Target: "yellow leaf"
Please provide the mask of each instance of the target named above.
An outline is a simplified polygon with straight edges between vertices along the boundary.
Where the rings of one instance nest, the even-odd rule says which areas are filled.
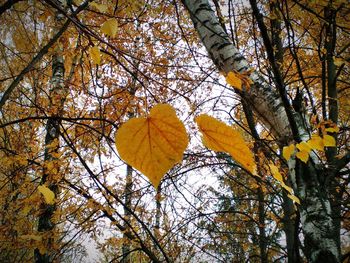
[[[40,185],[39,187],[38,185],[38,191],[43,195],[45,200],[47,204],[54,204],[55,195],[54,192],[52,192],[49,188],[44,185]]]
[[[298,203],[300,206],[300,202],[299,198],[294,195],[289,194],[288,196],[287,194],[288,197],[296,203]]]
[[[335,64],[338,68],[339,67],[346,62],[344,59],[340,58],[334,58],[333,63],[334,61],[334,66]]]
[[[37,241],[42,241],[42,236],[30,234],[28,235],[21,235],[20,238],[25,239],[29,239]]]
[[[338,133],[339,132],[339,128],[336,126],[334,127],[330,127],[325,129],[326,132],[333,133]]]
[[[103,13],[107,11],[108,10],[108,6],[103,4],[100,4],[93,2],[89,5],[92,7],[93,7],[99,11]]]
[[[229,153],[233,159],[242,165],[246,169],[253,174],[256,175],[256,166],[253,155],[240,133],[224,123],[212,117],[205,114],[201,114],[203,115],[198,116],[195,120],[200,130],[203,135],[202,140],[204,145],[208,148],[215,151]]]
[[[278,169],[277,166],[273,165],[275,164],[270,163],[269,165],[272,175],[275,179],[281,183],[285,183],[283,181],[283,178]]]
[[[327,147],[334,147],[336,146],[336,142],[334,137],[330,135],[324,135],[323,138],[324,146]]]
[[[300,151],[296,153],[296,157],[305,163],[307,163],[309,157],[309,153],[306,151]]]
[[[292,144],[291,145],[283,147],[283,157],[288,161],[291,157],[292,153],[293,154],[295,150],[295,146],[296,145]]]
[[[315,150],[324,151],[324,145],[323,140],[320,136],[316,135],[313,135],[309,141],[307,141],[307,145],[312,149]]]
[[[303,151],[308,153],[312,150],[308,144],[306,142],[302,141],[302,142],[296,145],[296,146],[299,151]]]
[[[272,175],[281,185],[285,190],[291,194],[292,194],[292,188],[288,186],[284,183],[283,178],[277,167],[277,166],[273,165],[275,164],[270,163],[269,165]]]
[[[242,90],[242,81],[239,77],[237,73],[231,72],[229,72],[226,77],[226,82],[232,86],[237,89]]]
[[[147,176],[156,189],[157,188],[164,174],[177,163],[182,161],[183,153],[187,146],[188,142],[188,137],[184,125],[177,117],[174,108],[166,104],[157,104],[150,112],[148,117],[133,118],[128,121],[119,128],[116,134],[116,146],[121,158],[127,163],[135,168]]]
[[[112,36],[110,37],[114,38],[117,32],[118,27],[118,23],[116,19],[114,18],[110,18],[112,19],[109,19],[102,24],[101,29],[102,33],[106,34],[108,36]]]
[[[283,183],[283,184],[280,185],[289,193],[292,194],[292,188]]]
[[[96,46],[89,48],[89,53],[92,60],[95,64],[99,65],[101,61],[101,56],[99,48]]]

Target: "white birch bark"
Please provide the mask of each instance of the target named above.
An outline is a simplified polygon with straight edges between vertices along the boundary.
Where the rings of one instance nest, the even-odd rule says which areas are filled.
[[[190,1],[192,0],[183,0],[184,4],[189,11],[193,22],[201,40],[206,48],[211,58],[219,70],[227,73],[231,71],[236,71],[243,73],[250,69],[248,63],[231,41],[221,26],[214,12],[209,5],[208,1],[204,0]],[[285,139],[291,136],[291,131],[289,127],[288,119],[281,100],[277,92],[271,88],[257,72],[253,71],[250,77],[254,84],[243,99],[247,99],[253,108],[255,113],[259,115],[259,119],[272,133],[277,139]]]
[[[64,82],[65,67],[64,66],[64,59],[62,54],[63,50],[62,47],[58,47],[57,52],[53,55],[52,64],[52,72],[51,85],[49,93],[50,99],[50,110],[53,116],[51,117],[60,116],[63,114],[64,103],[68,92]],[[50,147],[54,141],[59,141],[60,129],[61,120],[54,118],[52,118],[47,121],[46,127],[45,146],[44,161],[48,162],[58,159],[52,154],[58,151],[59,145],[54,148]],[[38,219],[38,232],[47,233],[55,229],[55,222],[53,221],[53,217],[56,210],[56,204],[42,204],[41,209],[41,213]],[[50,235],[47,239],[45,243],[46,252],[42,254],[39,249],[35,249],[34,254],[36,263],[46,263],[53,262],[56,252],[54,248],[55,244],[57,241],[54,237],[54,235]],[[48,188],[55,194],[56,198],[59,192],[59,189],[57,179],[54,179],[50,171],[45,170],[40,183],[41,185],[47,184]],[[60,24],[64,18],[62,14],[57,12],[55,18],[57,23]],[[56,34],[55,30],[53,30],[52,34]]]
[[[320,167],[316,156],[311,155],[308,165],[300,166],[300,162],[297,163],[294,156],[289,162],[289,171],[294,191],[301,198],[300,214],[302,227],[305,239],[306,256],[310,262],[340,262],[340,255],[335,238],[336,229],[332,217],[332,211],[329,198],[326,191],[319,179],[327,169]],[[183,3],[190,13],[192,20],[202,42],[206,48],[211,58],[219,70],[227,73],[234,70],[242,73],[248,70],[249,66],[246,60],[234,46],[220,24],[216,15],[209,5],[208,0],[183,0]],[[290,127],[286,112],[278,93],[269,86],[257,72],[253,72],[250,77],[254,84],[248,93],[244,98],[249,102],[255,112],[259,117],[261,122],[269,129],[279,142],[285,143],[292,139]],[[309,139],[309,135],[305,126],[302,121],[299,114],[295,113],[293,117],[298,127],[299,136],[303,140]]]

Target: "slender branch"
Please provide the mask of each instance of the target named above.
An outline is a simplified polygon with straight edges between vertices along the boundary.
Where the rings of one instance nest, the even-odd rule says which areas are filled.
[[[266,52],[274,74],[275,80],[276,85],[278,90],[285,109],[292,132],[295,141],[299,142],[300,138],[298,129],[296,121],[294,119],[291,109],[291,107],[286,91],[282,76],[275,59],[275,55],[273,53],[273,47],[271,42],[269,38],[268,32],[265,24],[263,20],[263,17],[258,8],[256,0],[251,0],[249,1],[253,11],[253,14],[256,18],[265,47]]]
[[[136,220],[140,224],[150,237],[151,239],[157,246],[163,255],[165,260],[165,262],[170,262],[170,261],[166,253],[156,238],[150,230],[146,225],[136,214],[130,207],[126,206],[126,205],[117,195],[112,192],[99,180],[83,158],[75,147],[71,142],[69,136],[64,128],[65,127],[62,127],[64,132],[65,133],[60,135],[66,143],[71,149],[78,158],[80,162],[86,170],[96,183],[102,187],[104,191],[114,198],[117,202],[121,204]],[[151,253],[150,255],[149,253],[150,258],[156,262],[158,262],[157,257],[153,258]]]
[[[109,219],[119,230],[124,232],[126,229],[124,226],[119,223],[118,223],[117,219],[113,217],[109,211],[103,208],[102,209],[103,206],[98,203],[93,197],[86,192],[79,188],[74,184],[65,179],[64,178],[64,182],[68,184],[70,188],[72,188],[73,189],[87,200],[89,200],[98,205],[98,207],[101,207],[101,211],[102,211],[103,215]],[[153,260],[153,262],[160,262],[156,256],[154,255],[152,251],[148,249],[148,248],[141,239],[140,237],[139,239],[139,243],[141,247],[141,248],[149,257],[149,258]],[[135,240],[135,236],[133,236],[130,232],[126,233],[126,234],[130,240]]]

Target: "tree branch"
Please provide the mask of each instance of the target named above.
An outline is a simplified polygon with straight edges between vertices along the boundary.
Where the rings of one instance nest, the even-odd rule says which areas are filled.
[[[336,169],[335,169],[337,173],[343,168],[350,162],[350,151],[348,151],[343,157],[335,162],[335,165]]]
[[[1,112],[2,108],[6,102],[9,98],[12,92],[24,77],[26,73],[28,73],[34,66],[38,61],[42,59],[42,58],[55,43],[68,27],[71,21],[67,20],[66,22],[53,38],[46,44],[32,60],[21,72],[10,85],[4,93],[0,101],[0,110]]]
[[[23,78],[24,78],[25,74],[29,72],[39,60],[43,59],[42,58],[55,43],[66,30],[72,21],[69,18],[64,24],[62,27],[54,36],[39,52],[32,60],[21,72],[10,85],[4,93],[0,101],[0,110],[1,112],[2,108],[6,102],[9,98],[12,92]],[[74,13],[74,15],[76,15],[81,11],[88,5],[88,0],[78,7]]]
[[[280,96],[288,118],[294,139],[295,141],[299,142],[300,138],[297,124],[294,118],[291,110],[291,106],[287,95],[283,79],[280,71],[276,62],[275,56],[273,52],[273,46],[269,38],[268,32],[265,24],[263,20],[263,17],[258,8],[256,0],[249,0],[250,4],[252,8],[254,17],[256,18],[265,47],[266,52],[275,78],[275,83],[279,92]]]

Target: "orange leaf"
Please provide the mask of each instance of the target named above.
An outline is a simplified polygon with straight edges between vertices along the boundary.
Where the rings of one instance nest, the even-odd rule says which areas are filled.
[[[232,86],[237,89],[242,90],[242,81],[238,74],[233,72],[229,72],[226,77],[226,82]]]
[[[295,150],[295,146],[296,145],[292,144],[291,145],[283,147],[283,157],[288,161],[291,157],[292,153],[293,154]]]
[[[201,114],[203,115],[198,116],[195,120],[200,130],[203,135],[202,140],[204,145],[208,148],[215,151],[229,153],[233,159],[242,165],[246,169],[250,172],[255,175],[256,173],[256,165],[254,161],[254,157],[251,151],[244,140],[240,133],[224,123],[212,117],[205,114]]]
[[[116,133],[116,146],[121,158],[127,163],[135,168],[147,176],[155,188],[157,188],[164,174],[177,163],[182,161],[183,153],[187,146],[188,142],[188,137],[184,125],[177,117],[174,108],[166,104],[157,104],[150,112],[149,117],[132,118],[121,126]]]
[[[303,151],[308,153],[312,150],[311,148],[306,142],[302,141],[302,142],[297,144],[296,146],[298,150]]]
[[[305,151],[300,151],[296,153],[296,157],[305,163],[307,163],[307,162],[309,158],[309,152]]]
[[[321,137],[317,135],[313,135],[309,141],[307,141],[308,146],[312,149],[315,150],[324,151],[324,145],[323,141]]]

